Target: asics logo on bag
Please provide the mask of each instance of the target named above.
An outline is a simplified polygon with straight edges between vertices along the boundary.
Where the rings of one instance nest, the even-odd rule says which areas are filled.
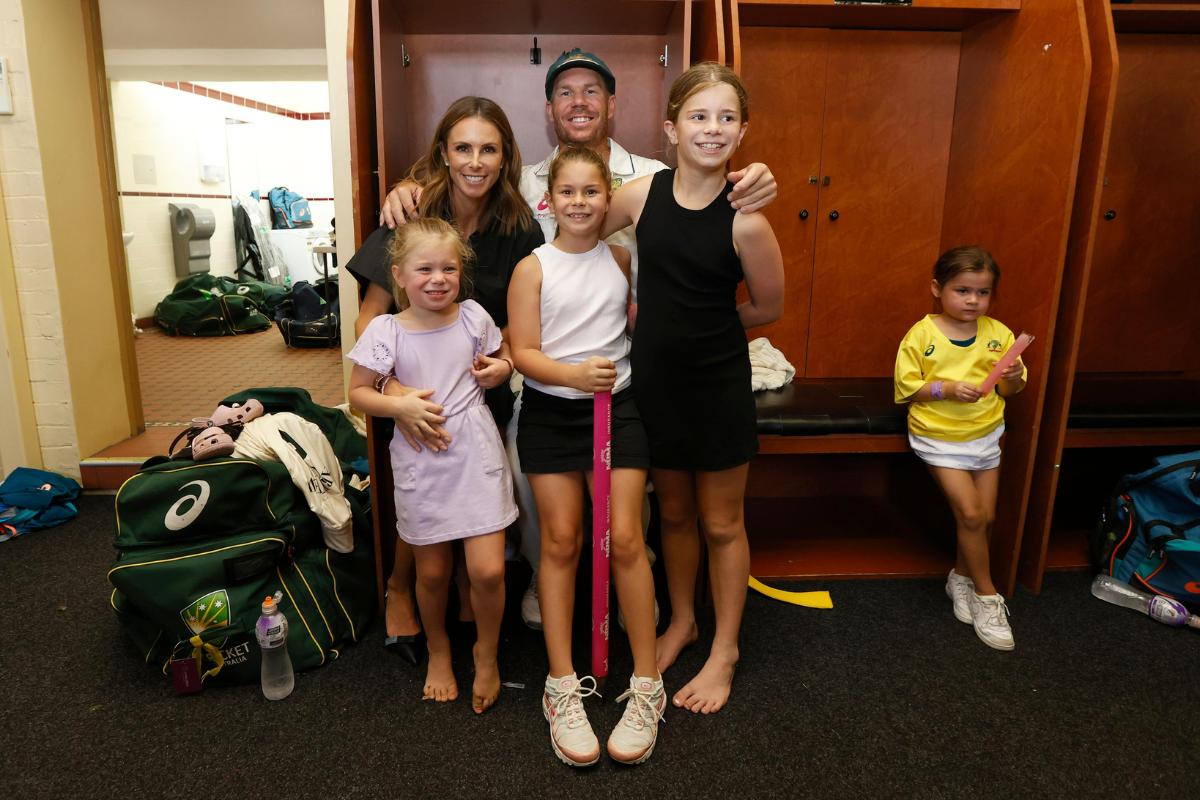
[[[197,494],[186,494],[175,502],[167,512],[164,519],[164,523],[167,529],[174,531],[181,530],[193,522],[200,515],[206,504],[210,494],[210,488],[208,482],[201,480],[196,480],[183,485],[179,491],[183,491],[192,486],[197,486]]]

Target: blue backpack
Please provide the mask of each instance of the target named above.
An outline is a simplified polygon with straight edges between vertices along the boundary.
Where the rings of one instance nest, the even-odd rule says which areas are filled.
[[[311,211],[308,202],[300,195],[284,187],[274,187],[268,193],[272,213],[273,225],[274,229],[284,229],[312,227]]]
[[[1200,610],[1200,450],[1188,453],[1159,457],[1150,469],[1122,478],[1105,507],[1092,542],[1092,558],[1099,570],[1139,588],[1178,600],[1195,612]]]
[[[74,503],[82,489],[73,479],[47,471],[18,466],[0,485],[0,542],[31,531],[58,525],[74,517],[78,513]]]

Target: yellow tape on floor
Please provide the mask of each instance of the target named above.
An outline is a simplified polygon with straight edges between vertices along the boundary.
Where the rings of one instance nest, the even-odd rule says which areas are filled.
[[[820,609],[832,609],[833,605],[830,593],[826,591],[792,592],[782,590],[767,586],[751,575],[748,584],[750,588],[766,596],[779,601],[795,605]]]

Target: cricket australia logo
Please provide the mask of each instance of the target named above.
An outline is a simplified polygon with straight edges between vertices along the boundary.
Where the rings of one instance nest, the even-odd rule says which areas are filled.
[[[225,628],[230,625],[229,602],[226,590],[220,589],[209,593],[201,597],[180,611],[181,618],[194,635],[198,635],[209,629],[220,628]]]
[[[210,494],[210,488],[208,482],[201,480],[196,480],[183,485],[179,491],[183,491],[193,486],[197,487],[197,494],[186,494],[175,502],[166,513],[164,523],[167,529],[174,531],[182,530],[194,521],[200,515],[206,504]]]

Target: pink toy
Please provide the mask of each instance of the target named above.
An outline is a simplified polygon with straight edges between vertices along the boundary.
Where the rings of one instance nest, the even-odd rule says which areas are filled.
[[[592,625],[591,670],[596,679],[602,679],[608,675],[610,551],[611,519],[610,497],[611,491],[611,411],[612,397],[610,392],[599,392],[594,395],[593,461],[592,564]]]
[[[1014,343],[996,364],[979,388],[980,393],[984,395],[989,394],[999,381],[1003,372],[1013,365],[1024,351],[1034,340],[1034,336],[1023,332],[1016,339]]]
[[[250,398],[242,404],[234,403],[229,406],[221,405],[212,414],[213,425],[219,426],[239,423],[243,424],[263,415],[265,411],[264,407],[260,401]]]

